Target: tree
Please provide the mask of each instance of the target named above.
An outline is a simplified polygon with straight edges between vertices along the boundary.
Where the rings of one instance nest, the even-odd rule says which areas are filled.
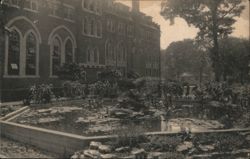
[[[209,72],[209,61],[207,61],[207,54],[206,52],[199,49],[199,45],[193,40],[189,39],[185,39],[185,40],[171,43],[165,52],[165,66],[163,67],[168,68],[164,71],[167,71],[168,79],[179,79],[181,74],[186,73],[192,73],[194,76],[199,77],[201,73],[206,72],[204,71]]]
[[[205,41],[211,44],[210,52],[211,57],[215,74],[215,80],[219,82],[221,70],[220,63],[221,56],[219,54],[219,45],[218,40],[221,38],[226,37],[231,34],[234,29],[232,25],[236,22],[235,17],[239,16],[244,8],[244,5],[242,4],[243,0],[162,0],[162,7],[161,14],[166,20],[170,20],[171,24],[174,24],[174,20],[178,17],[184,19],[188,24],[193,26],[199,29],[196,39],[199,41],[203,42]]]
[[[232,37],[228,37],[230,38],[223,39],[220,41],[220,54],[222,58],[221,61],[222,70],[222,74],[224,79],[225,80],[229,78],[235,82],[239,82],[243,83],[248,80],[248,66],[250,58],[250,49],[249,40]]]

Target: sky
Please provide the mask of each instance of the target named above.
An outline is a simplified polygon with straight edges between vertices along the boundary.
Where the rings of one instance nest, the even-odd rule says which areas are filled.
[[[167,21],[160,15],[160,11],[161,7],[160,8],[161,1],[159,0],[140,0],[140,10],[148,15],[152,16],[153,17],[153,21],[159,24],[161,28],[161,47],[162,49],[166,49],[170,43],[175,42],[173,41],[178,41],[189,38],[195,38],[196,35],[198,31],[197,29],[193,27],[189,27],[185,21],[185,20],[179,18],[175,20],[175,24],[174,25],[170,25],[169,21]],[[249,4],[250,2],[247,0],[245,0],[246,7],[245,9],[239,18],[237,18],[237,22],[234,25],[235,29],[231,36],[234,36],[244,38],[249,38]],[[127,5],[131,7],[131,0],[116,0]]]

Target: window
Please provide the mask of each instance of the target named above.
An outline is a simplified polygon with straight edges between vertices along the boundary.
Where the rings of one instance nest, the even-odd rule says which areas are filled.
[[[18,7],[19,9],[20,5],[21,0],[9,0],[9,3],[11,6]]]
[[[91,65],[98,65],[99,63],[99,51],[96,47],[95,49],[88,49],[87,52],[87,63]]]
[[[60,3],[59,1],[51,1],[53,2],[49,2],[50,14],[50,15],[58,17],[60,17],[60,5],[59,7]]]
[[[55,38],[53,42],[52,55],[52,75],[57,75],[58,71],[60,67],[61,61],[61,43],[59,39],[57,38]]]
[[[90,63],[91,61],[91,51],[92,50],[88,49],[87,54],[87,63]]]
[[[102,36],[102,26],[101,21],[98,21],[97,26],[97,36],[100,37]]]
[[[71,41],[72,40],[67,40],[66,44],[65,45],[65,63],[72,63],[73,61],[73,45]]]
[[[82,2],[83,8],[88,8],[89,4],[89,0],[83,0]]]
[[[36,59],[37,53],[36,55],[37,48],[36,43],[37,45],[37,41],[35,35],[31,32],[28,36],[26,42],[26,68],[25,72],[26,70],[26,75],[36,75],[36,65],[37,67],[36,62],[37,62]]]
[[[91,11],[95,11],[95,5],[93,1],[90,1],[89,4],[89,8]]]
[[[91,35],[94,35],[94,33],[95,21],[93,20],[91,20],[91,25],[90,29],[91,31]]]
[[[111,28],[111,20],[109,18],[107,21],[107,30],[109,31],[113,30]]]
[[[94,30],[94,34],[93,35],[97,36],[97,28],[98,30],[97,25],[98,24],[95,20],[93,23],[94,23],[93,30]]]
[[[26,9],[34,11],[38,11],[38,0],[25,0],[24,7]]]
[[[89,19],[85,18],[83,20],[83,32],[84,34],[88,34],[88,20]]]
[[[99,50],[96,48],[94,51],[94,63],[97,64],[99,63]]]
[[[66,6],[65,4],[64,8],[65,6],[64,11],[64,15],[65,19],[72,20],[74,19],[74,8],[69,6]]]
[[[8,48],[9,46],[8,57],[8,75],[19,75],[20,69],[20,37],[19,33],[15,30],[11,32],[9,36],[9,44]]]
[[[97,11],[96,9],[97,13],[101,14],[101,4],[100,3],[102,2],[98,1],[97,4]]]
[[[116,30],[114,21],[111,21],[111,26],[112,30],[111,28],[112,32],[115,32],[115,28]]]

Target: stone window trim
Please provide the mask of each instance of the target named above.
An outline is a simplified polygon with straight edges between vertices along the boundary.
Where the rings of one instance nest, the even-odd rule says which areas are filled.
[[[39,52],[40,48],[39,48],[41,41],[39,41],[39,38],[36,32],[32,29],[28,30],[23,37],[22,32],[15,26],[14,26],[9,29],[12,31],[17,31],[20,37],[20,56],[19,61],[20,59],[19,66],[19,75],[9,75],[8,72],[8,63],[9,45],[9,35],[5,34],[5,65],[4,74],[4,78],[39,78]],[[33,33],[36,39],[36,75],[27,75],[25,74],[26,66],[26,42],[27,38],[30,33]]]
[[[69,36],[68,36],[73,43],[73,60],[75,60],[75,49],[77,48],[76,39],[74,35],[71,31],[70,29],[63,25],[58,25],[60,26],[55,27],[51,32],[48,39],[48,44],[50,47],[50,75],[49,73],[51,79],[52,78],[59,78],[56,76],[52,76],[52,63],[51,59],[52,51],[53,51],[52,49],[54,37],[57,35],[57,36],[61,38],[61,37],[57,34],[56,33],[56,31],[60,30],[61,29],[62,29],[69,33]],[[61,50],[62,54],[64,54],[65,44],[68,39],[69,38],[65,38],[64,42],[62,39],[61,39],[62,43],[61,44],[62,46]]]

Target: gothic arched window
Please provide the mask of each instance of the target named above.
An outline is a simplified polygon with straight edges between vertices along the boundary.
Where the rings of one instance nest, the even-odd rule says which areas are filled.
[[[56,37],[53,42],[53,45],[52,48],[53,46],[52,50],[53,48],[52,53],[52,75],[57,75],[59,69],[61,64],[61,41]]]
[[[99,50],[96,48],[94,51],[94,63],[97,64],[99,63]]]
[[[36,65],[37,60],[36,62],[37,56],[37,41],[35,36],[32,32],[27,36],[26,45],[26,67],[25,72],[26,70],[26,75],[36,75],[36,70],[37,64]]]
[[[94,32],[95,28],[95,21],[93,20],[91,20],[91,25],[90,23],[91,27],[90,26],[91,33],[90,31],[91,35],[94,35],[95,30]]]
[[[9,40],[8,53],[8,75],[19,75],[20,71],[20,37],[19,33],[15,30],[11,32],[9,36]]]
[[[68,39],[65,45],[65,63],[72,63],[73,61],[73,45],[71,41],[71,40]]]
[[[85,17],[83,20],[83,32],[84,34],[88,34],[89,33],[88,24],[88,19]]]
[[[92,49],[88,49],[87,52],[87,63],[91,64],[92,62],[93,64],[94,59],[93,54],[94,54]]]

